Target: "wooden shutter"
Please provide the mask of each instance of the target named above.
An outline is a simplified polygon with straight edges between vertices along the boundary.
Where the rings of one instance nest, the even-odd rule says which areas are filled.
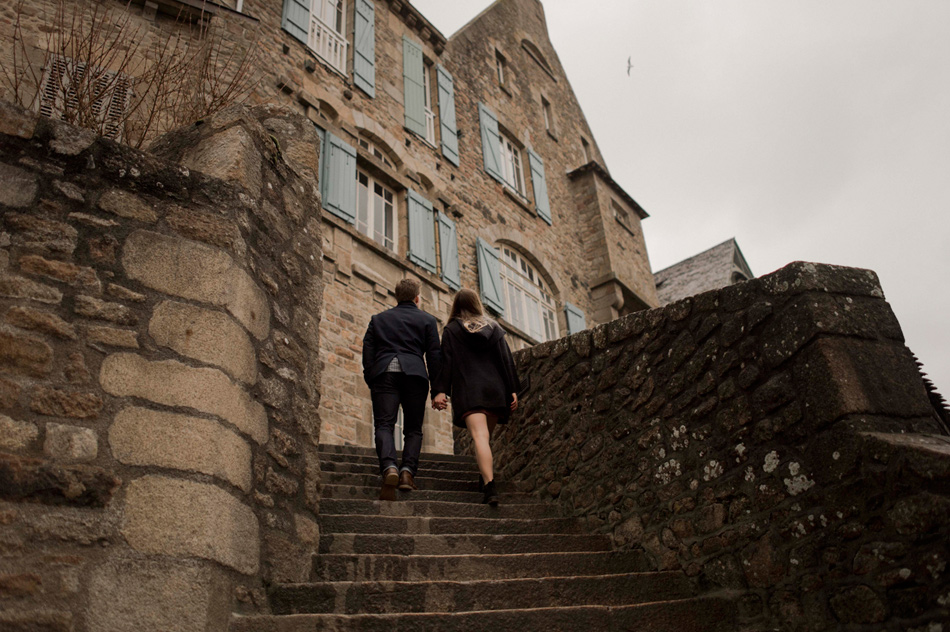
[[[497,118],[494,113],[483,104],[479,102],[478,107],[484,163],[484,168],[489,175],[502,183],[501,158],[501,141]]]
[[[536,210],[539,216],[550,225],[552,224],[552,218],[548,196],[543,160],[533,150],[528,149],[529,164],[531,172],[535,203]]]
[[[349,145],[331,133],[326,132],[326,153],[322,152],[324,160],[321,170],[322,179],[321,188],[324,208],[352,224],[355,223],[356,205],[356,149]]]
[[[308,36],[310,25],[310,0],[284,0],[282,22],[282,28],[306,45],[308,42]]]
[[[459,265],[456,227],[453,221],[440,212],[437,216],[439,229],[439,239],[441,263],[441,278],[450,288],[456,291],[460,289],[460,272]]]
[[[565,301],[565,306],[564,306],[567,323],[567,331],[568,335],[582,331],[586,329],[586,318],[583,312],[575,306]]]
[[[404,92],[405,124],[406,128],[424,138],[426,134],[425,103],[424,98],[424,65],[421,47],[404,35],[403,39],[404,65]]]
[[[431,203],[410,188],[408,192],[409,243],[408,254],[410,261],[421,266],[431,273],[436,274],[436,256],[435,243],[434,212]]]
[[[441,139],[441,148],[443,156],[455,166],[459,166],[459,153],[456,121],[453,77],[439,64],[437,70],[437,79],[439,99],[439,112]]]
[[[367,0],[356,0],[354,34],[354,84],[371,97],[375,97],[375,14],[373,1]]]
[[[500,258],[496,249],[482,238],[477,239],[477,259],[480,291],[483,304],[503,318],[505,314],[504,306],[503,287],[500,272]]]

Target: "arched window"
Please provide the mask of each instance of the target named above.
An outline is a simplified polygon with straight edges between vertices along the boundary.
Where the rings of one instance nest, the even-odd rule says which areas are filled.
[[[555,315],[555,302],[550,289],[537,269],[520,252],[505,244],[500,244],[500,272],[503,288],[506,320],[539,342],[551,340],[557,337],[557,321]]]

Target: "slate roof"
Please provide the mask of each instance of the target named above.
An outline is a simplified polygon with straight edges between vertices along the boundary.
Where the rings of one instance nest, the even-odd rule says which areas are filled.
[[[653,274],[660,306],[703,292],[725,287],[741,280],[746,280],[754,277],[735,239],[733,238]]]

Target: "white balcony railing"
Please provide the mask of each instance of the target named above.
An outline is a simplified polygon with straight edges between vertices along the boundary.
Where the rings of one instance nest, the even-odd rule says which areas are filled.
[[[344,37],[332,29],[316,16],[312,16],[308,46],[335,69],[344,74],[346,73],[346,67],[347,43]]]

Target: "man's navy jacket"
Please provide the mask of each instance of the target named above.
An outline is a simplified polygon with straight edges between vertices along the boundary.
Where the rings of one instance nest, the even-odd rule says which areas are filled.
[[[396,306],[373,316],[364,335],[362,360],[366,384],[371,386],[374,380],[386,371],[393,357],[398,357],[402,370],[406,375],[415,376],[431,381],[437,377],[441,368],[441,352],[436,318],[417,307],[413,301],[403,301]]]

